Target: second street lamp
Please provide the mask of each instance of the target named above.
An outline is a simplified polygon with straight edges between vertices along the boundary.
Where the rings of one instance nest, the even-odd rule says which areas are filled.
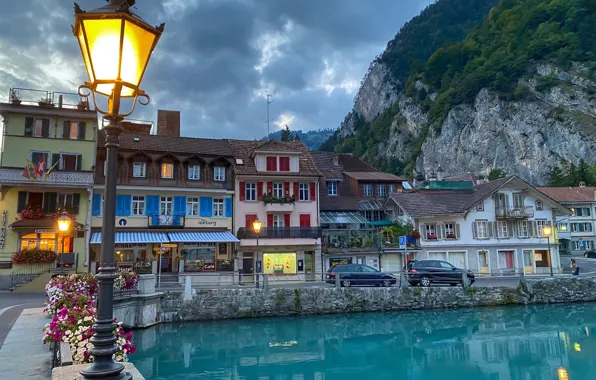
[[[61,254],[64,255],[65,251],[65,239],[66,233],[70,228],[71,220],[67,213],[63,212],[57,220],[58,228],[62,235],[62,250]],[[60,273],[62,273],[64,265],[63,257],[62,255],[58,261],[60,265]]]
[[[149,97],[139,87],[150,57],[164,29],[164,23],[157,27],[151,26],[131,11],[131,7],[135,4],[136,0],[109,0],[106,6],[86,12],[81,9],[78,4],[74,3],[75,21],[73,33],[78,39],[89,80],[79,87],[79,95],[86,97],[91,94],[97,111],[104,115],[109,124],[104,127],[106,155],[106,173],[103,211],[101,264],[97,276],[99,288],[98,293],[96,322],[93,327],[94,335],[89,341],[94,345],[89,351],[93,358],[93,363],[80,373],[87,379],[130,379],[132,375],[123,372],[124,365],[114,362],[112,357],[118,349],[114,332],[116,325],[113,320],[113,284],[116,277],[115,269],[115,224],[117,161],[117,155],[119,147],[119,136],[122,132],[121,121],[133,112],[137,102],[145,105],[149,103]],[[95,93],[108,96],[108,109],[103,110],[97,106]],[[132,98],[132,106],[129,113],[120,113],[121,98]]]
[[[547,237],[548,251],[548,258],[550,269],[550,275],[553,276],[552,258],[551,254],[550,243],[550,238],[552,235],[552,231],[553,233],[552,227],[548,226],[544,226],[542,230],[543,236]]]
[[[253,223],[253,229],[256,235],[256,248],[255,257],[256,255],[255,265],[256,279],[255,284],[256,288],[259,288],[259,260],[258,252],[259,240],[259,236],[262,226],[262,222],[260,222],[257,218]]]

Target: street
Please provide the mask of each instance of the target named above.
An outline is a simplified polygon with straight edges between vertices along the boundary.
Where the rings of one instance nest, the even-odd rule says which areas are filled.
[[[562,256],[561,261],[563,268],[564,273],[571,273],[570,261],[573,257],[575,259],[577,264],[580,269],[580,275],[596,274],[596,259],[592,258],[588,258],[572,256]]]
[[[15,321],[21,313],[23,309],[30,308],[37,308],[42,307],[46,298],[45,293],[18,293],[0,292],[0,346],[2,346],[3,342]]]

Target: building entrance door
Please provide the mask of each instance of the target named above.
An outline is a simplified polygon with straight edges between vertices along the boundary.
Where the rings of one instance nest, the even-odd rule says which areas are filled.
[[[253,253],[243,253],[243,263],[240,282],[243,283],[254,283],[254,264]]]
[[[304,264],[305,280],[308,281],[316,281],[315,267],[314,252],[305,252],[304,255]]]

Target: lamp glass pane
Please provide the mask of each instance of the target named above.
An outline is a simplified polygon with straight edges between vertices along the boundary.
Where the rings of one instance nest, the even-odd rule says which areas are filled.
[[[79,27],[79,32],[77,38],[78,38],[82,54],[84,59],[85,65],[88,75],[90,82],[94,82],[94,77],[93,72],[89,58],[88,50],[87,46],[85,42],[84,31],[84,29],[81,24],[81,27]]]
[[[82,20],[87,37],[88,47],[92,64],[95,74],[97,80],[108,80],[112,81],[117,79],[120,56],[120,42],[121,26],[122,20],[118,19],[106,19],[100,20],[94,19]],[[102,84],[97,86],[97,92],[110,96],[114,85],[112,84]]]
[[[125,21],[124,38],[122,60],[121,79],[134,85],[139,86],[141,81],[144,69],[151,53],[151,49],[156,38],[155,34],[134,24],[129,21]]]

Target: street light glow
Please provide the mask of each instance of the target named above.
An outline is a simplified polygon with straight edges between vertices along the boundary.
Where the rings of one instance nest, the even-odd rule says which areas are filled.
[[[544,226],[542,230],[543,236],[547,237],[548,238],[552,236],[552,227],[548,226]]]
[[[61,216],[57,219],[58,224],[58,228],[61,232],[65,232],[69,230],[71,221],[66,212],[63,212]]]
[[[253,229],[255,233],[259,234],[262,227],[262,221],[261,223],[258,219],[253,222]]]

